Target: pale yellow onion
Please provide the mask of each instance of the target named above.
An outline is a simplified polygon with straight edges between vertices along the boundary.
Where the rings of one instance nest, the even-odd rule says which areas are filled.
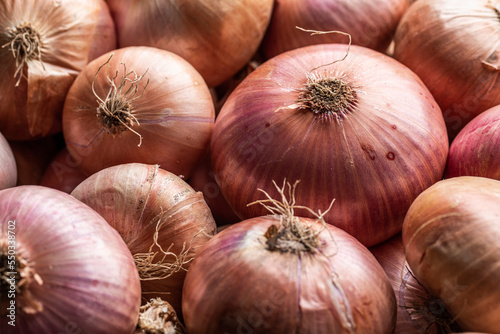
[[[408,264],[418,280],[430,293],[442,300],[451,314],[463,330],[485,332],[495,334],[500,333],[498,318],[500,311],[500,243],[500,181],[488,178],[473,176],[461,176],[440,181],[420,194],[409,209],[404,221],[402,235]]]
[[[500,29],[499,20],[500,2],[496,0],[419,0],[412,4],[404,15],[396,32],[394,57],[412,69],[425,83],[440,106],[447,124],[450,141],[471,120],[480,113],[500,103],[500,81],[499,77],[500,63]]]
[[[12,150],[9,143],[0,132],[0,190],[3,189],[15,186],[17,181],[17,172],[16,161]]]
[[[116,48],[116,36],[114,24],[106,2],[102,0],[88,0],[84,1],[74,0],[1,0],[0,5],[0,75],[2,79],[0,86],[0,130],[8,140],[23,140],[44,137],[61,131],[61,115],[65,96],[73,81],[77,75],[89,61],[106,52]],[[11,49],[12,29],[20,29],[24,26],[29,26],[33,34],[28,36],[38,36],[38,43],[31,42],[30,47],[36,51],[38,47],[40,51],[30,55],[24,65],[20,62],[22,70],[16,75],[17,65]],[[36,41],[33,37],[25,39]],[[24,77],[20,78],[20,72]]]
[[[279,54],[296,48],[314,44],[333,43],[348,43],[348,38],[338,34],[323,34],[312,36],[308,33],[298,30],[297,27],[324,32],[336,30],[351,34],[353,44],[362,46],[384,52],[390,44],[399,22],[408,6],[408,0],[276,0],[273,14],[262,45],[262,51],[268,59]]]
[[[93,174],[77,186],[70,194],[92,208],[107,220],[109,224],[119,232],[133,255],[139,270],[141,281],[143,301],[148,301],[152,298],[160,297],[172,305],[177,313],[181,317],[181,294],[184,278],[192,260],[200,249],[216,232],[216,226],[210,211],[201,193],[193,190],[187,183],[177,176],[154,165],[132,163],[110,167]],[[159,252],[148,264],[145,255],[154,252]],[[154,271],[154,264],[162,264],[164,268]],[[156,246],[154,237],[158,230]],[[162,260],[164,252],[170,253]]]
[[[68,151],[80,163],[79,167],[87,176],[104,168],[124,163],[132,163],[159,164],[162,168],[187,179],[196,165],[203,157],[207,151],[215,117],[214,105],[210,91],[200,74],[185,60],[171,52],[151,47],[127,47],[110,52],[89,63],[79,75],[69,91],[65,101],[63,116],[63,132]],[[106,116],[100,106],[101,102],[113,104],[112,109],[107,106],[112,116]],[[125,83],[121,92],[118,88],[114,97],[107,94],[115,91],[112,85],[119,87],[122,79]],[[110,101],[121,102],[125,107],[118,107]],[[127,80],[123,80],[125,68],[127,72]],[[130,94],[124,94],[130,89]]]
[[[167,50],[176,53],[192,64],[202,75],[210,87],[216,86],[228,79],[244,66],[256,52],[261,42],[268,25],[271,16],[274,0],[232,0],[228,1],[194,0],[185,1],[179,0],[162,1],[152,0],[107,0],[116,23],[119,47],[134,46],[151,46]]]
[[[0,247],[1,267],[0,332],[29,334],[38,333],[64,333],[68,331],[97,334],[130,334],[136,326],[140,303],[140,283],[131,253],[117,232],[97,213],[68,194],[45,187],[29,185],[0,190]],[[4,279],[15,276],[15,286]],[[15,257],[16,263],[10,268],[11,255]],[[15,306],[14,312],[8,309],[14,300]],[[12,287],[18,288],[11,296]],[[19,274],[11,275],[12,270]]]

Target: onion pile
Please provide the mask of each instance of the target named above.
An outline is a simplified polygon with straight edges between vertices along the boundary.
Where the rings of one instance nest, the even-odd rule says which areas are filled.
[[[196,164],[203,158],[207,151],[215,117],[214,105],[210,91],[200,74],[185,60],[170,52],[150,47],[129,47],[116,50],[106,54],[89,63],[79,75],[69,91],[64,105],[63,120],[63,132],[68,151],[77,161],[81,161],[79,167],[85,174],[89,175],[107,167],[125,163],[159,164],[162,168],[188,179]]]
[[[160,297],[172,305],[181,317],[181,295],[184,279],[191,262],[201,247],[215,234],[216,225],[202,194],[193,190],[186,182],[174,174],[161,169],[156,165],[132,163],[106,168],[85,179],[70,194],[95,210],[121,235],[133,255],[141,281],[143,300],[148,301],[152,298]]]
[[[25,140],[47,136],[61,131],[61,115],[65,97],[74,79],[87,63],[98,56],[116,48],[116,39],[115,26],[105,0],[67,0],[63,1],[45,0],[1,0],[0,5],[0,56],[0,76],[2,80],[0,85],[0,131],[8,140]]]
[[[176,0],[164,1],[144,0],[140,1],[132,0],[107,0],[116,23],[119,47],[136,46],[149,46],[167,50],[179,55],[195,67],[199,71],[210,87],[217,86],[230,78],[248,62],[256,52],[262,40],[270,20],[274,1],[270,0],[242,0],[220,1],[205,0],[187,1]]]
[[[441,108],[448,128],[451,141],[467,123],[480,113],[500,103],[500,80],[498,74],[500,67],[498,46],[500,42],[500,27],[499,23],[500,3],[495,0],[418,0],[409,7],[402,19],[395,34],[394,57],[412,69],[423,81],[431,92]]]
[[[17,181],[17,172],[16,161],[14,155],[10,146],[8,142],[0,132],[0,190],[3,189],[15,186]]]
[[[232,333],[388,333],[393,332],[396,316],[395,297],[387,277],[382,268],[368,249],[347,233],[326,223],[319,212],[314,219],[294,216],[295,206],[294,194],[296,185],[277,189],[282,198],[259,201],[274,214],[249,219],[233,225],[220,232],[206,244],[194,260],[186,276],[182,306],[187,332],[191,334]]]
[[[353,44],[362,46],[384,52],[390,44],[399,22],[408,6],[408,0],[276,0],[273,14],[262,45],[262,51],[268,59],[286,51],[309,45],[328,43],[347,43],[348,39],[337,34],[322,34],[312,37],[298,30],[297,27],[319,31],[328,31],[337,30],[351,35]]]
[[[29,185],[0,190],[0,259],[1,263],[0,302],[0,332],[5,333],[53,333],[74,332],[102,334],[116,333],[121,334],[131,333],[136,325],[140,303],[140,283],[132,256],[117,232],[109,226],[103,218],[87,206],[65,193],[45,187]]]
[[[500,181],[488,178],[473,176],[461,176],[440,181],[420,194],[412,204],[405,218],[402,233],[406,256],[408,263],[419,282],[433,295],[441,300],[463,330],[482,332],[494,334],[499,333],[498,318],[500,311],[500,242]]]
[[[477,116],[462,129],[451,144],[445,174],[446,178],[469,175],[487,177],[500,180],[500,106],[495,106]]]
[[[265,209],[247,204],[258,199],[257,187],[264,190],[274,197],[276,193],[270,181],[299,180],[308,186],[297,189],[297,200],[315,211],[328,206],[332,198],[336,198],[336,204],[325,218],[327,222],[341,228],[354,236],[367,247],[378,244],[399,232],[407,209],[419,193],[442,178],[449,146],[442,114],[432,96],[416,75],[407,68],[384,54],[363,47],[338,44],[325,44],[300,48],[279,55],[258,66],[230,95],[217,118],[212,137],[210,150],[215,178],[227,202],[242,220],[265,214]],[[298,215],[311,216],[308,212],[299,211]],[[323,66],[336,60],[342,60],[328,66]]]

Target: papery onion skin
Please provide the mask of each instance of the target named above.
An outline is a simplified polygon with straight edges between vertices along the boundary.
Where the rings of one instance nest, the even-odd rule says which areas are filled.
[[[390,44],[399,22],[408,6],[408,0],[295,0],[276,0],[272,17],[261,48],[267,59],[289,50],[315,44],[338,43],[348,43],[349,39],[345,36],[334,33],[311,36],[310,33],[299,31],[296,27],[324,32],[335,30],[350,34],[353,44],[362,46],[384,52]]]
[[[196,165],[203,157],[207,151],[215,117],[214,104],[209,89],[201,76],[188,62],[171,52],[149,47],[129,47],[112,51],[100,57],[87,65],[74,82],[65,101],[63,116],[63,132],[69,153],[81,163],[79,167],[87,176],[107,167],[127,163],[159,164],[162,168],[187,179]],[[124,69],[124,63],[128,72],[133,70],[138,76],[145,75],[137,84],[137,99],[131,102],[131,113],[138,123],[130,126],[136,133],[128,129],[116,134],[109,132],[95,114],[99,105],[92,89],[92,82],[95,76],[95,92],[102,100],[106,97],[110,88],[106,76],[113,77],[118,70],[118,76],[115,83],[117,86]],[[96,77],[98,70],[109,58],[109,63],[102,68]]]
[[[107,168],[92,175],[79,184],[70,194],[89,206],[101,215],[122,237],[133,255],[151,252],[150,248],[154,243],[153,237],[159,223],[163,224],[159,230],[158,242],[161,247],[179,256],[186,252],[182,266],[168,278],[147,280],[149,277],[141,277],[141,281],[143,300],[148,301],[152,298],[160,297],[171,304],[181,318],[181,293],[186,272],[190,266],[190,261],[195,257],[199,250],[216,232],[216,224],[202,194],[195,191],[184,181],[174,174],[152,165],[130,163]],[[151,249],[160,253],[154,262],[158,262],[162,255],[158,246]],[[173,259],[170,255],[165,262],[173,264]]]
[[[9,143],[0,132],[0,190],[11,187],[15,186],[17,181],[17,172],[16,161],[12,150]]]
[[[63,147],[53,158],[44,171],[40,181],[40,185],[59,190],[70,194],[73,189],[88,177],[78,167],[81,162],[74,159],[68,151],[66,147]]]
[[[410,208],[404,222],[402,234],[408,263],[417,278],[428,291],[442,300],[463,330],[493,333],[500,333],[498,325],[498,314],[500,314],[500,270],[498,264],[500,260],[500,246],[498,242],[500,235],[500,181],[476,176],[462,176],[443,180],[424,191],[415,201]]]
[[[391,333],[394,327],[396,312],[395,297],[386,275],[371,253],[350,235],[330,225],[319,234],[323,242],[318,253],[285,253],[269,251],[266,246],[264,235],[271,225],[279,225],[281,218],[274,216],[261,216],[237,223],[219,233],[205,245],[193,262],[187,275],[183,291],[183,311],[187,332],[191,334],[228,333],[246,332],[261,333]],[[304,225],[313,224],[315,231],[322,227],[311,219],[299,218]],[[332,271],[336,273],[337,287],[332,282]],[[341,297],[339,285],[345,293],[345,299]],[[351,329],[345,326],[350,322],[346,319],[351,319]]]
[[[500,180],[500,106],[495,106],[485,111],[477,116],[464,127],[455,138],[451,144],[445,174],[445,178],[469,175],[487,177]]]
[[[61,115],[65,97],[74,79],[87,63],[98,56],[116,48],[117,44],[115,26],[106,2],[102,0],[90,0],[86,1],[72,0],[61,1],[45,0],[1,0],[0,5],[0,46],[5,46],[0,48],[0,76],[2,80],[0,87],[0,130],[8,140],[31,140],[55,134],[61,131]],[[27,77],[20,80],[16,87],[19,76],[15,76],[16,68],[16,61],[10,48],[11,39],[7,30],[20,26],[27,23],[38,33],[41,45],[41,58],[35,57],[27,61],[22,72]]]
[[[6,315],[7,309],[2,306],[10,302],[6,295],[2,295],[2,305],[0,327],[4,333],[60,333],[69,329],[83,333],[131,333],[135,327],[140,305],[140,289],[139,278],[130,252],[116,231],[109,226],[105,220],[87,206],[65,193],[45,187],[27,185],[7,189],[0,191],[0,241],[5,246],[15,231],[15,246],[16,260],[25,259],[32,270],[39,276],[40,280],[36,280],[32,277],[15,296],[15,327],[6,323],[11,320]]]
[[[297,190],[297,201],[314,210],[325,210],[334,198],[335,205],[324,218],[327,222],[343,229],[369,247],[386,240],[400,231],[404,215],[413,200],[421,191],[442,178],[448,152],[448,141],[441,111],[427,89],[414,73],[390,57],[369,49],[352,45],[347,59],[316,71],[320,77],[325,75],[345,79],[359,94],[350,111],[341,116],[317,116],[307,109],[298,110],[299,92],[307,81],[307,72],[318,66],[344,58],[348,46],[339,44],[307,46],[284,53],[262,64],[241,83],[227,100],[217,118],[212,137],[210,150],[215,178],[226,200],[240,218],[245,219],[265,214],[264,208],[246,205],[258,199],[255,188],[262,188],[274,197],[275,191],[269,185],[270,181],[299,180],[306,185]]]
[[[394,57],[412,69],[425,83],[441,107],[448,129],[451,141],[467,123],[480,113],[500,103],[500,91],[498,46],[500,33],[499,16],[500,5],[498,1],[480,0],[420,0],[412,4],[404,15],[396,32]]]
[[[210,87],[215,87],[231,77],[247,63],[257,51],[270,21],[274,0],[242,0],[220,1],[203,0],[191,1],[163,1],[145,0],[141,1],[129,0],[107,0],[116,23],[119,47],[136,46],[149,46],[171,51],[181,56],[194,66],[202,75]]]

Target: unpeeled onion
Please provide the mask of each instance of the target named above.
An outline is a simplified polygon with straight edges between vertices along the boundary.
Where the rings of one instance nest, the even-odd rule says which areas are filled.
[[[79,75],[69,91],[65,102],[63,116],[63,132],[68,151],[80,163],[79,167],[85,174],[89,175],[107,167],[125,163],[159,164],[162,168],[187,179],[196,165],[203,157],[207,151],[215,117],[214,105],[210,91],[200,74],[185,60],[171,52],[151,47],[129,47],[112,51],[89,63]]]
[[[87,63],[98,56],[116,48],[116,39],[115,26],[106,2],[102,0],[57,0],[1,0],[0,5],[0,63],[0,75],[2,79],[0,85],[0,130],[8,140],[25,140],[48,136],[61,131],[61,115],[65,97],[74,79]]]
[[[0,306],[0,332],[5,333],[57,333],[130,334],[136,326],[140,303],[140,282],[132,256],[120,236],[99,214],[66,193],[45,187],[29,185],[0,190],[0,259],[1,263]]]
[[[323,44],[296,49],[279,55],[262,64],[246,77],[228,98],[216,120],[210,150],[215,178],[227,202],[241,219],[264,215],[266,210],[256,206],[248,207],[247,204],[259,198],[255,188],[263,189],[274,197],[276,192],[270,181],[301,180],[303,186],[297,190],[297,201],[314,210],[327,207],[334,197],[337,203],[325,218],[327,222],[343,229],[368,246],[380,243],[399,232],[407,209],[419,193],[442,178],[448,152],[448,140],[441,110],[426,87],[414,73],[397,61],[383,54],[364,47],[339,44]],[[337,60],[342,60],[328,66],[322,66]],[[297,215],[311,215],[301,211]]]
[[[461,176],[440,181],[420,194],[409,209],[404,221],[402,235],[408,264],[418,280],[430,293],[441,300],[463,330],[482,332],[494,334],[499,333],[498,318],[500,311],[500,238],[500,180],[474,176]]]
[[[202,76],[210,87],[215,87],[231,77],[247,63],[257,51],[269,23],[274,2],[273,0],[234,0],[228,1],[194,0],[185,1],[179,0],[162,1],[148,0],[107,0],[116,23],[119,47],[136,46],[149,46],[167,50],[179,55],[193,65]]]
[[[194,191],[187,183],[177,176],[154,165],[131,163],[106,168],[90,176],[77,186],[70,194],[95,210],[121,235],[133,255],[141,280],[143,300],[148,301],[152,298],[160,297],[172,305],[180,317],[181,315],[181,295],[184,279],[191,262],[201,248],[216,232],[216,226],[209,208],[204,200],[202,193]]]
[[[347,43],[349,39],[337,34],[323,34],[312,36],[296,29],[300,27],[306,29],[320,31],[341,31],[351,35],[353,44],[362,46],[384,52],[390,44],[399,22],[408,6],[408,0],[276,0],[273,14],[262,45],[262,50],[267,59],[287,51],[308,45],[328,43]]]
[[[15,186],[17,181],[17,172],[16,161],[12,150],[8,142],[0,132],[0,190],[3,189]]]

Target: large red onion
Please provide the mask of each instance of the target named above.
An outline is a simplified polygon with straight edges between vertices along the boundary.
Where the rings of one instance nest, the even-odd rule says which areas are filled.
[[[262,45],[262,51],[268,59],[283,52],[308,45],[328,43],[347,43],[348,39],[337,34],[323,34],[312,36],[298,30],[297,27],[319,31],[329,31],[336,30],[351,34],[353,44],[371,48],[381,52],[386,50],[392,39],[400,20],[408,6],[408,0],[275,0],[275,5],[272,17]]]
[[[140,303],[140,283],[132,256],[120,236],[99,214],[66,193],[45,187],[26,185],[0,191],[0,257],[1,261],[0,304],[0,332],[29,334],[36,333],[57,333],[130,334],[136,326]]]
[[[193,190],[187,183],[177,176],[154,165],[131,163],[106,168],[88,177],[72,191],[71,195],[88,205],[101,215],[122,237],[133,255],[141,280],[143,301],[148,301],[152,298],[160,297],[171,304],[181,317],[181,295],[184,279],[191,262],[201,247],[216,233],[216,225],[202,194]]]
[[[3,189],[15,186],[17,181],[17,172],[16,161],[12,150],[9,143],[0,132],[0,190]]]
[[[297,200],[313,210],[324,209],[335,198],[336,204],[324,219],[350,233],[368,247],[385,240],[399,232],[407,209],[419,193],[442,178],[448,152],[448,139],[441,111],[428,90],[414,73],[390,57],[367,48],[352,45],[346,59],[329,66],[313,69],[345,57],[349,46],[340,44],[327,44],[305,47],[284,53],[262,64],[238,86],[227,100],[217,118],[211,142],[211,156],[215,178],[225,198],[241,219],[259,216],[266,212],[260,207],[246,205],[258,198],[255,188],[264,189],[273,196],[277,191],[268,185],[273,181],[300,180],[304,186],[297,190]]]
[[[281,190],[282,199],[270,200],[266,203],[276,214],[252,218],[235,224],[221,231],[204,246],[193,262],[187,274],[183,291],[183,311],[187,332],[191,334],[249,333],[278,334],[301,333],[340,333],[344,334],[365,333],[393,333],[396,315],[395,295],[385,273],[369,250],[347,233],[331,225],[327,225],[319,213],[315,219],[293,216],[295,205],[293,194],[286,199],[284,186]]]
[[[115,26],[106,2],[102,0],[57,0],[1,0],[0,6],[0,75],[2,79],[0,86],[0,130],[8,140],[24,140],[48,136],[61,131],[61,116],[64,100],[69,88],[77,75],[89,61],[104,53],[116,48],[116,39]]]
[[[451,141],[467,123],[480,113],[500,103],[500,81],[499,77],[500,63],[499,49],[500,37],[500,0],[419,0],[412,4],[403,17],[395,35],[395,44],[394,57],[412,69],[423,81],[429,89],[442,109],[448,130]]]
[[[440,181],[420,194],[411,206],[405,219],[402,233],[406,256],[409,266],[421,284],[433,295],[440,299],[463,330],[500,334],[498,319],[500,312],[500,234],[500,180],[474,176],[461,176]]]
[[[151,47],[127,47],[110,52],[89,63],[79,75],[69,91],[65,102],[63,116],[63,132],[68,151],[80,163],[79,167],[85,174],[89,175],[107,167],[127,163],[159,164],[162,168],[187,179],[196,165],[206,153],[214,123],[215,114],[212,96],[205,82],[199,73],[185,60],[171,52]]]
[[[247,63],[256,52],[262,40],[271,16],[274,0],[232,0],[228,1],[194,0],[185,1],[181,0],[158,1],[152,0],[107,0],[116,23],[119,47],[136,46],[150,46],[170,51],[179,55],[193,65],[201,74],[210,87],[215,87],[231,77]]]
[[[446,178],[466,175],[487,177],[500,180],[500,105],[491,108],[477,116],[463,128],[451,143],[445,174]]]

